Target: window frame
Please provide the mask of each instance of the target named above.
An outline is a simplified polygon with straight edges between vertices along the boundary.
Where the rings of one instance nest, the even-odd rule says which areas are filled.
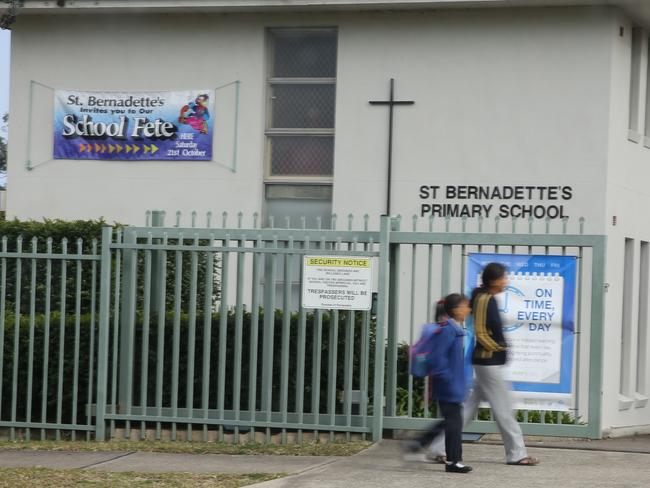
[[[336,85],[337,77],[273,77],[274,44],[274,33],[290,33],[299,36],[312,35],[322,33],[332,34],[336,38],[337,56],[334,72],[337,73],[338,65],[338,44],[339,40],[337,27],[311,26],[309,27],[272,27],[266,29],[266,56],[267,60],[265,86],[265,125],[264,136],[265,140],[264,155],[264,167],[263,171],[265,183],[299,183],[332,185],[334,177],[335,127],[329,128],[273,128],[273,87],[280,85]],[[301,136],[332,137],[334,148],[332,156],[332,174],[328,176],[292,175],[272,175],[272,141],[274,136]],[[335,88],[334,107],[334,121],[336,117],[336,90]]]

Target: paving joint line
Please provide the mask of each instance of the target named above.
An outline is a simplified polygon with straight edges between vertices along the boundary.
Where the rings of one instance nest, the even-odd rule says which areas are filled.
[[[361,456],[365,454],[369,453],[377,449],[382,445],[382,441],[378,441],[380,442],[375,442],[366,448],[348,457],[352,457]]]
[[[345,457],[340,457],[342,458],[333,459],[326,461],[323,462],[316,465],[307,467],[299,471],[294,472],[289,474],[291,475],[291,476],[303,474],[312,470],[331,465],[332,464],[343,460],[347,458]]]
[[[117,456],[110,459],[96,462],[77,468],[78,469],[82,470],[97,466],[117,460],[131,455],[139,451],[131,451],[129,452],[123,453]]]
[[[345,460],[349,456],[347,456],[336,459],[332,459],[313,466],[308,467],[298,471],[287,473],[286,475],[276,479],[277,480],[281,480],[279,479],[286,480],[291,479],[302,475],[307,473],[311,471],[326,467],[337,462]],[[267,483],[271,481],[262,482],[259,484]],[[257,482],[256,484],[252,486],[257,486]]]

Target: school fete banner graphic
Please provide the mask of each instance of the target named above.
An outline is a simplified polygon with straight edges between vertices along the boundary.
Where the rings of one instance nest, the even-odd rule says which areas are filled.
[[[504,292],[496,296],[503,323],[504,336],[509,345],[506,378],[512,382],[519,408],[543,408],[557,410],[570,410],[571,404],[575,317],[576,257],[565,256],[497,254],[469,253],[467,275],[468,292],[480,283],[480,275],[485,265],[491,262],[499,262],[508,268],[508,286]]]
[[[208,90],[161,92],[90,92],[55,90],[54,159],[135,160],[212,160],[213,110],[214,91]]]

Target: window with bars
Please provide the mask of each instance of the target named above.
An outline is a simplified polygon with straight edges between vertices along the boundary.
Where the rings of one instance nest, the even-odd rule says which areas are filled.
[[[285,29],[270,29],[269,34],[269,68],[268,87],[269,101],[266,133],[268,146],[266,175],[268,181],[287,181],[330,182],[333,175],[337,41],[337,29],[309,28],[289,28]]]
[[[288,226],[327,227],[330,221],[332,206],[332,187],[334,148],[337,45],[337,30],[332,28],[285,28],[268,30],[268,78],[267,89],[268,97],[266,134],[267,144],[265,180],[265,225]]]

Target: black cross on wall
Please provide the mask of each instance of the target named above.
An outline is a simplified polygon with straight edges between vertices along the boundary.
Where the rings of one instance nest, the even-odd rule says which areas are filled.
[[[394,95],[394,79],[390,78],[390,92],[388,100],[372,100],[368,102],[372,105],[387,105],[389,108],[388,141],[387,183],[386,198],[386,215],[390,215],[391,203],[392,162],[393,130],[393,117],[394,106],[399,105],[412,105],[416,102],[407,100],[395,100]]]

